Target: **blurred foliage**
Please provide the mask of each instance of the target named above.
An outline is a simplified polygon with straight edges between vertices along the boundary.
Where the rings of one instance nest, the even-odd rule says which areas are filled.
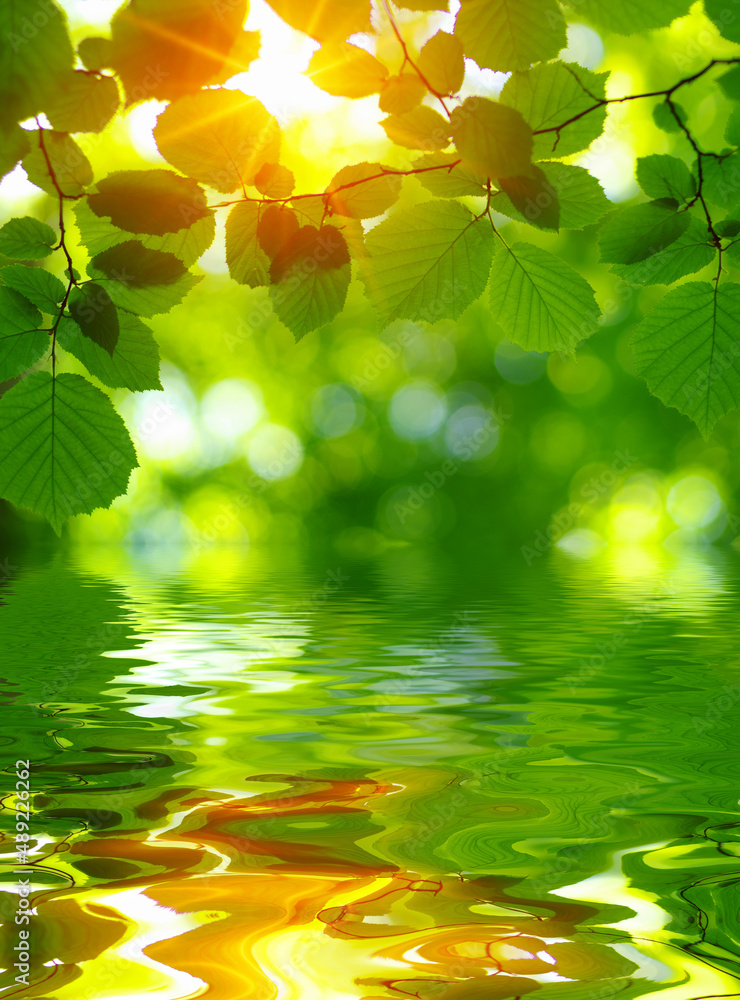
[[[298,343],[274,314],[266,290],[240,287],[228,280],[221,224],[214,245],[195,268],[205,277],[172,312],[149,319],[164,360],[161,391],[111,392],[135,443],[141,467],[133,473],[129,493],[106,510],[70,522],[70,538],[152,545],[188,540],[198,547],[275,539],[289,541],[331,534],[341,550],[363,555],[393,544],[454,537],[513,544],[536,553],[554,543],[587,548],[609,538],[672,537],[679,541],[731,541],[738,533],[735,519],[737,414],[724,418],[706,442],[686,418],[650,396],[635,375],[630,339],[636,324],[664,295],[661,286],[632,287],[599,265],[596,226],[550,234],[495,214],[509,245],[523,235],[576,268],[594,287],[604,321],[575,359],[526,353],[505,339],[485,300],[472,304],[456,322],[416,323],[398,320],[382,329],[358,282],[351,285],[344,313]],[[307,190],[322,190],[342,163],[380,158],[399,168],[408,159],[390,146],[380,124],[377,94],[353,101],[330,97],[302,75],[317,46],[256,2],[245,27],[262,32],[261,58],[231,83],[255,94],[279,120],[285,137],[283,162]],[[628,37],[569,22],[566,59],[594,71],[610,70],[608,96],[662,89],[704,68],[711,58],[735,58],[738,51],[697,6],[669,27]],[[585,155],[568,158],[599,178],[609,199],[620,204],[638,196],[634,160],[657,152],[688,160],[686,136],[657,126],[650,100],[610,105],[604,134]],[[85,135],[80,144],[99,177],[111,171],[164,165],[150,135],[163,104],[150,100],[119,116],[102,136]],[[723,148],[727,115],[717,71],[692,84],[688,120],[701,148]],[[57,201],[30,184],[19,167],[0,184],[0,210],[56,222]],[[2,504],[5,538],[46,540],[46,531],[36,517]],[[451,14],[400,13],[404,36],[420,46],[430,29],[451,27]],[[105,31],[109,7],[91,24],[86,3],[65,2],[74,42]],[[464,89],[496,96],[507,74],[483,70],[467,59]],[[426,196],[417,177],[405,181],[402,208]],[[396,64],[399,57],[382,35],[377,55]],[[67,353],[57,370],[81,373],[85,368]]]

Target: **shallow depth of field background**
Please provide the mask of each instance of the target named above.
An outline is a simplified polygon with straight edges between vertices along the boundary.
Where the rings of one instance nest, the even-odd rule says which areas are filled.
[[[505,341],[481,301],[458,321],[422,326],[398,321],[383,330],[355,281],[344,316],[298,343],[272,314],[265,291],[236,286],[225,272],[222,217],[214,245],[200,263],[206,277],[178,308],[151,321],[163,353],[162,392],[112,393],[133,436],[141,462],[128,491],[111,509],[72,520],[66,534],[74,542],[128,543],[148,547],[190,542],[196,549],[329,538],[339,553],[362,557],[402,543],[435,542],[515,546],[529,562],[554,544],[576,554],[591,554],[609,540],[636,547],[730,544],[740,531],[736,518],[738,415],[724,419],[706,443],[687,420],[649,396],[645,384],[631,374],[630,334],[635,322],[664,292],[660,287],[630,292],[596,262],[595,232],[526,236],[564,255],[594,283],[605,315],[601,330],[579,350],[576,360],[525,354]],[[299,191],[321,191],[339,166],[369,158],[404,167],[403,152],[386,142],[375,97],[352,102],[324,95],[301,75],[316,44],[285,26],[262,3],[254,0],[247,27],[263,30],[262,59],[229,83],[259,97],[284,127],[283,162],[296,172]],[[599,35],[584,25],[571,25],[567,57],[592,69],[612,69],[609,96],[667,86],[731,48],[698,10],[667,29],[628,39]],[[687,142],[657,130],[650,100],[612,106],[606,132],[590,152],[571,158],[596,174],[615,203],[635,198],[634,159],[655,151],[688,157]],[[113,169],[163,163],[150,134],[160,106],[150,101],[119,117],[103,137],[83,136],[80,141],[100,177]],[[17,170],[0,184],[0,214],[54,216],[56,206]],[[692,87],[685,104],[700,142],[721,149],[723,122],[708,79]],[[102,32],[117,4],[108,0],[66,0],[74,39]],[[1,503],[0,537],[44,544],[52,538],[48,525]],[[409,41],[450,24],[452,15],[403,13],[404,32]],[[465,92],[498,93],[506,77],[468,64]],[[408,205],[427,196],[419,182],[407,178],[403,197]]]

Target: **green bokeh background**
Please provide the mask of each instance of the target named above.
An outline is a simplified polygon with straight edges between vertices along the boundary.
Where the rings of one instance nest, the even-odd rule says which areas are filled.
[[[207,257],[205,278],[177,309],[151,321],[163,354],[163,393],[113,393],[136,444],[141,462],[128,493],[109,510],[73,519],[64,537],[74,542],[126,542],[146,546],[188,542],[199,548],[260,542],[298,543],[329,537],[340,552],[362,557],[397,544],[437,541],[453,544],[515,546],[529,562],[553,544],[586,553],[613,539],[628,543],[730,544],[738,533],[736,517],[738,416],[726,417],[706,442],[685,417],[663,407],[632,373],[629,338],[636,321],[663,295],[663,287],[630,290],[597,261],[596,229],[550,235],[507,222],[506,238],[526,238],[554,250],[583,272],[595,287],[605,321],[573,359],[524,355],[506,342],[481,300],[456,323],[381,325],[355,281],[343,316],[297,344],[267,305],[266,291],[236,286],[223,271],[223,229]],[[645,37],[600,36],[583,24],[570,25],[568,59],[612,73],[609,96],[664,87],[701,69],[713,57],[735,54],[735,46],[723,41],[696,5],[691,15]],[[333,101],[331,114],[291,114],[284,119],[284,162],[295,171],[301,191],[321,190],[342,164],[375,157],[398,167],[408,165],[403,151],[390,148],[378,127],[377,97],[358,102]],[[664,151],[691,160],[685,139],[659,131],[652,119],[653,99],[612,106],[606,133],[590,153],[574,158],[602,179],[610,199],[623,202],[640,196],[634,178],[635,157]],[[99,178],[114,169],[164,163],[142,139],[157,110],[150,103],[118,119],[104,137],[81,140]],[[679,95],[701,148],[722,149],[727,112],[712,73]],[[54,222],[55,202],[26,184],[19,170],[0,186],[1,215],[34,214]],[[6,541],[54,544],[50,529],[33,515],[0,504],[0,532]],[[103,30],[115,3],[64,2],[75,41]],[[506,77],[469,66],[467,87],[496,94]],[[405,12],[404,32],[421,39],[427,16]],[[407,179],[402,200],[409,204],[428,196],[416,179]],[[257,2],[246,26],[270,27],[270,15]],[[311,46],[295,35],[291,56],[306,63]],[[277,114],[286,95],[270,93],[257,94]],[[283,35],[262,51],[272,59]],[[74,358],[62,364],[76,371]]]

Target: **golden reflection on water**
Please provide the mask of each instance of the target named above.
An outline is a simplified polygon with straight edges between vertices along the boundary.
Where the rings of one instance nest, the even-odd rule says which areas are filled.
[[[558,554],[500,592],[485,596],[491,574],[446,584],[453,616],[428,597],[441,588],[427,555],[393,552],[354,591],[320,602],[304,599],[322,585],[326,564],[298,585],[271,576],[270,560],[199,562],[195,575],[179,566],[166,577],[120,565],[108,568],[121,590],[109,593],[98,561],[73,586],[70,568],[21,583],[3,610],[20,638],[9,654],[23,664],[33,713],[18,716],[18,745],[34,746],[38,822],[51,823],[35,856],[34,986],[6,994],[43,1000],[182,1000],[203,996],[226,1000],[501,1000],[539,993],[546,1000],[631,1000],[659,990],[673,1000],[738,995],[732,964],[733,917],[700,927],[677,921],[684,911],[707,921],[708,908],[736,883],[737,814],[728,758],[738,699],[715,709],[714,689],[732,678],[737,647],[737,582],[715,562],[680,563],[662,553],[607,552],[588,566]],[[58,691],[49,688],[49,643],[39,634],[40,615],[58,633],[60,664],[99,634],[116,636]],[[130,638],[104,630],[118,607]]]

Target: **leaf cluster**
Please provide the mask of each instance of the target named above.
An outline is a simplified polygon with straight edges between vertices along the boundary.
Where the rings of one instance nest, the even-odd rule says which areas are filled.
[[[600,261],[620,280],[631,285],[675,285],[635,332],[635,364],[653,393],[694,420],[704,434],[740,401],[737,285],[724,279],[725,266],[740,258],[740,110],[730,114],[723,150],[701,148],[675,95],[711,71],[730,106],[740,98],[740,57],[713,60],[702,70],[650,93],[607,97],[607,76],[558,59],[572,12],[604,32],[650,31],[688,13],[689,0],[633,0],[623,7],[582,0],[574,7],[551,0],[462,0],[453,31],[433,31],[417,51],[407,40],[398,13],[388,2],[373,12],[369,0],[271,1],[281,19],[320,42],[307,71],[317,86],[338,98],[357,99],[377,95],[380,123],[407,166],[393,167],[374,161],[344,165],[320,191],[301,191],[287,164],[280,124],[257,99],[227,84],[259,55],[259,36],[243,30],[247,0],[129,0],[112,16],[109,37],[85,38],[74,51],[61,7],[53,0],[37,0],[46,13],[30,21],[27,0],[5,0],[0,10],[0,168],[6,173],[21,161],[30,180],[58,204],[57,229],[33,217],[13,218],[0,229],[0,448],[0,496],[45,515],[58,531],[68,515],[107,506],[124,491],[136,459],[128,433],[106,393],[82,376],[56,373],[57,355],[66,350],[103,388],[141,391],[160,387],[158,350],[146,318],[170,311],[201,278],[190,270],[215,239],[217,211],[225,212],[226,256],[231,279],[250,288],[265,287],[276,315],[299,338],[333,320],[343,309],[354,273],[383,321],[455,319],[482,295],[506,336],[526,350],[572,352],[599,327],[600,310],[589,282],[563,259],[537,243],[505,240],[500,221],[510,219],[546,233],[598,225]],[[571,158],[585,152],[604,130],[610,103],[652,100],[656,126],[685,138],[687,159],[657,153],[637,160],[640,203],[612,208],[597,180]],[[166,102],[153,133],[167,168],[120,170],[96,179],[79,137],[103,131],[120,111],[150,98]],[[510,74],[497,100],[465,89],[466,57],[483,68]],[[68,231],[72,218],[89,257],[82,275],[70,253]],[[706,0],[706,12],[729,42],[740,42],[714,0]],[[422,12],[447,9],[442,0],[408,0],[398,6]],[[712,280],[682,281],[715,263]]]

